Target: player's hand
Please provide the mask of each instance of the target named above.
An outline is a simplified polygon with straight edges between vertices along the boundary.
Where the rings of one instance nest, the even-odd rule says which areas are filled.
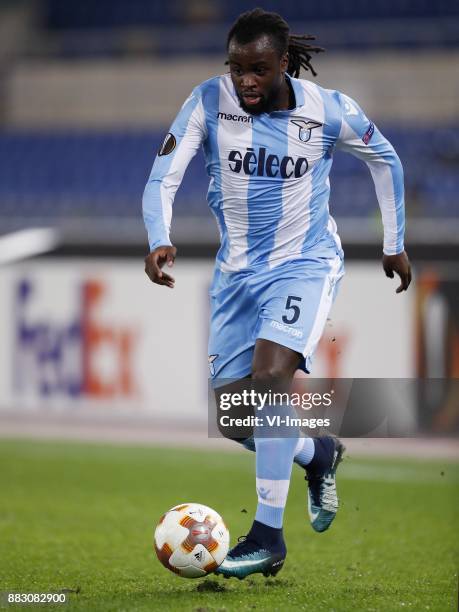
[[[151,281],[157,284],[174,288],[175,279],[167,273],[162,271],[163,266],[167,263],[168,267],[172,267],[175,260],[177,249],[173,246],[160,246],[153,250],[145,259],[145,271]]]
[[[401,278],[401,285],[396,289],[396,293],[400,293],[407,290],[411,282],[412,275],[411,274],[411,266],[407,255],[405,251],[404,251],[396,255],[383,255],[382,263],[386,276],[390,278],[394,278],[394,271]]]

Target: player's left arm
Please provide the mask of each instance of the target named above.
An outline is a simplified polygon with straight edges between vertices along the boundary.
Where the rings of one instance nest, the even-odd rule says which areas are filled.
[[[383,268],[388,278],[393,278],[395,273],[400,277],[401,283],[397,289],[397,293],[407,290],[411,280],[411,268],[409,260],[404,248],[405,210],[403,169],[399,158],[390,142],[384,137],[373,122],[369,120],[355,101],[343,94],[338,94],[340,107],[341,127],[336,144],[337,148],[348,152],[366,162],[372,175],[384,227]]]

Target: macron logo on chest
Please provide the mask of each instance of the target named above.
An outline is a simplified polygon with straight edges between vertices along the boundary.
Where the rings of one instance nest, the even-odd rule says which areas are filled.
[[[217,117],[218,119],[222,119],[224,120],[245,123],[253,123],[253,117],[252,117],[248,115],[240,115],[229,113],[222,112],[218,112]]]

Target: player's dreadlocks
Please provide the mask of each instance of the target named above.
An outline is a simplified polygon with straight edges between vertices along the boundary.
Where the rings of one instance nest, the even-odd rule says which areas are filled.
[[[322,52],[326,49],[306,43],[316,39],[311,35],[290,35],[290,29],[286,21],[278,13],[267,12],[260,8],[256,8],[240,15],[229,31],[227,39],[227,50],[231,39],[235,38],[239,43],[244,44],[251,42],[263,34],[269,35],[272,39],[280,56],[288,51],[289,61],[287,71],[293,78],[298,78],[301,69],[310,70],[314,77],[317,74],[310,62],[313,53]]]

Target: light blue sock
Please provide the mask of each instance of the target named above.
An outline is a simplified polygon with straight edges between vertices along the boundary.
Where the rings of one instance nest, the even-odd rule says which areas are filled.
[[[299,432],[297,427],[293,428],[282,425],[268,426],[268,417],[279,416],[281,420],[291,412],[290,408],[281,406],[269,406],[264,408],[262,416],[264,425],[254,427],[254,439],[256,451],[256,484],[258,499],[258,503],[255,520],[274,528],[282,528],[283,516],[286,504],[293,462],[298,444]]]
[[[283,516],[287,498],[295,450],[297,443],[297,438],[263,438],[255,437],[256,455],[256,483],[258,499],[258,503],[255,520],[275,528],[282,528]]]

